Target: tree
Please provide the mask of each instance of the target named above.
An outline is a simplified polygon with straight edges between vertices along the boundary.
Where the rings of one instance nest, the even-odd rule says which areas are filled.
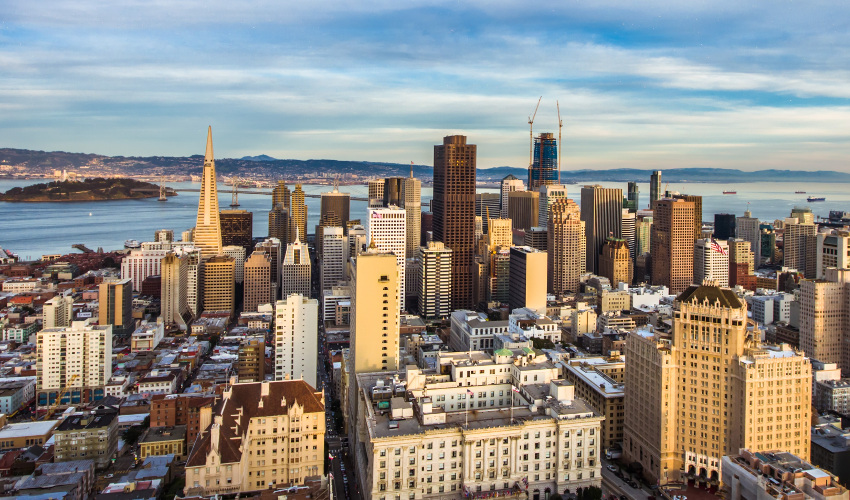
[[[536,338],[531,338],[532,344],[535,349],[554,349],[555,347],[554,343],[548,339]]]
[[[602,491],[600,487],[594,486],[589,486],[585,488],[583,500],[601,500],[602,496]]]

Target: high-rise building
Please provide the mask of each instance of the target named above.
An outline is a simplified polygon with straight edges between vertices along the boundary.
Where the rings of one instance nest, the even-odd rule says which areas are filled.
[[[358,224],[348,230],[348,257],[355,257],[366,250],[369,244],[368,237],[368,232],[364,226]]]
[[[52,298],[43,304],[43,321],[42,328],[46,329],[51,328],[58,328],[70,326],[73,315],[73,308],[74,298],[70,295],[57,295]]]
[[[598,273],[598,258],[604,244],[609,237],[622,238],[622,204],[623,200],[622,189],[604,188],[598,185],[588,185],[581,188],[581,220],[585,221],[586,249],[586,265],[587,271],[596,274]]]
[[[421,243],[421,239],[420,235],[421,229],[421,181],[412,177],[405,178],[402,183],[401,192],[402,207],[406,213],[406,256],[416,256]]]
[[[761,263],[761,249],[760,226],[760,222],[758,218],[754,218],[749,210],[746,210],[743,217],[738,217],[736,221],[736,237],[750,242],[751,249],[755,256],[754,267],[759,267]]]
[[[271,280],[271,264],[269,255],[264,252],[254,251],[245,263],[244,268],[245,277],[243,291],[243,312],[256,312],[261,304],[272,304],[276,299],[276,290],[273,288]]]
[[[627,185],[627,194],[624,200],[624,208],[633,213],[642,208],[639,204],[639,188],[637,182],[630,181]]]
[[[675,300],[672,335],[644,329],[630,333],[626,341],[625,410],[623,458],[627,463],[640,462],[647,480],[661,485],[684,480],[686,475],[719,481],[723,457],[744,448],[764,450],[785,450],[803,457],[809,457],[810,443],[812,372],[808,358],[786,344],[774,345],[761,344],[759,330],[749,331],[746,303],[730,290],[714,286],[690,286]]]
[[[698,239],[703,238],[702,231],[702,196],[694,195],[673,194],[672,199],[681,199],[694,204],[693,227],[694,239]]]
[[[608,278],[612,286],[616,286],[621,283],[631,284],[633,272],[633,263],[627,243],[624,239],[609,238],[603,246],[599,262],[599,276]]]
[[[246,253],[244,247],[232,245],[223,247],[221,254],[234,259],[234,279],[235,283],[240,284],[244,282],[244,266],[246,258]],[[272,275],[272,281],[275,285],[278,280]]]
[[[316,387],[318,347],[318,301],[296,294],[276,302],[275,341],[275,380],[281,380],[302,379],[312,386]]]
[[[219,218],[219,209],[216,180],[215,166],[211,133],[211,127],[209,127],[201,184],[200,195],[193,241],[196,247],[200,248],[204,259],[217,255],[221,252],[222,246],[221,228]]]
[[[792,208],[790,217],[798,219],[798,223],[805,224],[814,224],[814,216],[812,211],[810,207],[800,207],[796,206]]]
[[[826,363],[837,363],[846,377],[850,370],[850,304],[850,270],[844,269],[826,268],[822,279],[812,280],[800,280],[800,307],[799,346],[810,358]]]
[[[186,252],[178,252],[171,251],[163,259],[161,265],[161,291],[160,295],[162,320],[167,324],[175,324],[182,330],[186,330],[187,322],[191,315],[188,302],[188,280],[190,255]]]
[[[539,214],[539,199],[540,193],[536,191],[516,191],[509,193],[509,206],[508,215],[513,225],[513,229],[526,231],[533,227],[537,226]]]
[[[266,343],[263,336],[242,339],[237,352],[237,362],[236,367],[238,383],[257,382],[262,382],[265,378],[265,351]]]
[[[529,169],[528,182],[528,190],[537,192],[541,186],[557,184],[559,179],[557,141],[552,133],[541,133],[538,137],[534,138],[533,149],[533,162]]]
[[[821,279],[824,275],[827,268],[847,269],[850,268],[850,232],[843,230],[830,230],[830,231],[817,233],[816,238],[816,275],[812,277],[816,279]]]
[[[586,272],[586,250],[585,223],[581,218],[581,211],[578,205],[572,200],[568,199],[551,206],[547,236],[547,257],[548,261],[547,286],[549,292],[559,296],[569,292],[579,292],[579,277]]]
[[[524,182],[510,174],[501,180],[500,187],[500,217],[504,219],[508,218],[509,198],[509,193],[516,191],[525,191],[526,189]]]
[[[489,219],[487,235],[488,235],[488,249],[490,253],[500,246],[509,247],[513,244],[513,239],[511,223],[511,219],[499,218]]]
[[[622,239],[625,240],[632,259],[636,257],[637,242],[636,241],[636,231],[637,213],[624,208],[622,212],[621,233]]]
[[[98,303],[98,325],[112,325],[111,333],[120,336],[129,336],[135,329],[135,322],[132,315],[132,287],[130,279],[103,281],[99,286]]]
[[[399,359],[400,306],[398,302],[399,295],[399,274],[397,257],[390,253],[379,253],[377,249],[370,245],[370,249],[357,258],[354,268],[353,285],[354,290],[351,299],[351,347],[350,356],[353,361],[352,374],[380,371],[393,371],[398,369]]]
[[[419,249],[419,279],[418,302],[419,314],[427,320],[446,319],[451,312],[451,269],[452,251],[441,242],[431,242]]]
[[[491,302],[497,302],[503,304],[507,304],[509,300],[510,284],[510,246],[497,246],[491,253],[489,265],[488,295],[487,299]]]
[[[656,201],[651,234],[651,264],[652,284],[667,286],[671,293],[679,293],[685,290],[693,281],[694,232],[693,234],[694,208],[693,203],[683,200],[666,198]]]
[[[402,310],[404,309],[406,265],[406,213],[403,209],[391,205],[385,208],[368,208],[368,238],[371,246],[373,243],[380,252],[391,252],[398,259],[399,281],[399,304]]]
[[[43,329],[37,334],[36,353],[37,406],[41,409],[56,403],[62,406],[85,404],[105,397],[105,387],[112,375],[112,338],[113,326],[106,324],[97,325],[92,318],[82,321],[73,321],[69,327]],[[61,401],[56,400],[61,396]]]
[[[196,317],[202,312],[203,290],[203,265],[201,249],[194,249],[186,253],[187,259],[186,301],[191,315]]]
[[[636,213],[635,230],[635,257],[651,252],[650,244],[651,240],[651,229],[653,222],[653,218],[654,214],[652,210],[640,210]]]
[[[171,248],[171,244],[152,243],[144,242],[141,248],[132,250],[121,260],[121,278],[130,279],[132,287],[134,291],[140,291],[142,283],[147,277],[161,274],[161,260]]]
[[[323,228],[323,245],[321,257],[320,276],[320,280],[323,291],[329,289],[345,279],[345,264],[348,259],[348,243],[342,227],[334,227],[332,226]]]
[[[801,219],[793,218],[785,218],[784,239],[784,263],[785,267],[795,269],[801,272],[808,278],[814,278],[814,276],[806,275],[810,242],[810,239],[816,236],[817,226],[811,222],[801,222]]]
[[[154,242],[164,243],[167,242],[174,242],[174,230],[170,229],[161,229],[156,231],[155,230],[154,238]]]
[[[367,182],[368,188],[369,208],[378,208],[384,206],[384,197],[385,179],[374,179]]]
[[[253,216],[252,212],[245,210],[222,210],[219,215],[221,227],[222,243],[223,246],[242,246],[247,253],[253,249]]]
[[[751,250],[751,245],[749,241],[738,238],[733,238],[728,240],[729,252],[729,286],[734,287],[739,285],[747,289],[754,289],[754,255]]]
[[[736,236],[736,218],[734,214],[723,213],[714,215],[714,238],[718,240],[727,240]]]
[[[546,282],[545,278],[547,274],[547,253],[527,246],[515,246],[510,249],[509,303],[511,310],[524,307],[545,314],[546,310]]]
[[[320,219],[331,214],[335,215],[338,220],[341,227],[346,227],[350,214],[350,193],[340,192],[336,184],[330,192],[321,193]]]
[[[299,294],[309,298],[311,294],[311,264],[308,247],[297,238],[296,241],[287,245],[286,251],[281,268],[281,293],[282,297],[287,297],[292,294]]]
[[[482,228],[484,233],[488,232],[489,217],[497,217],[500,213],[500,195],[497,193],[476,193],[475,198],[475,215],[482,218]]]
[[[275,186],[272,192],[272,209],[279,206],[287,210],[290,210],[291,204],[291,196],[289,188],[286,185],[285,181],[279,179],[277,186]]]
[[[663,197],[663,193],[661,183],[662,172],[657,170],[652,172],[650,182],[650,203],[648,208],[651,210],[654,209],[654,203]]]
[[[476,145],[467,144],[465,136],[445,136],[443,144],[434,146],[434,175],[433,198],[431,205],[433,216],[433,240],[442,242],[453,251],[452,270],[452,309],[467,309],[473,306],[472,268],[475,247],[474,230],[474,211],[476,176]]]
[[[545,227],[531,227],[524,235],[523,244],[542,251],[548,251],[548,229]]]
[[[279,285],[281,269],[282,255],[285,248],[279,239],[270,237],[255,246],[255,251],[260,251],[269,255],[269,259],[271,264],[270,277],[273,287],[275,291],[279,290]]]
[[[204,261],[203,300],[203,311],[226,311],[232,314],[235,309],[234,299],[235,287],[234,271],[235,263],[233,258],[222,255],[218,255]]]
[[[289,210],[280,205],[276,205],[268,214],[268,236],[280,240],[284,245],[289,241],[291,231],[295,226],[289,214]]]
[[[305,194],[302,188],[301,184],[297,184],[292,194],[291,199],[290,217],[296,234],[290,234],[290,242],[296,238],[306,241],[307,237],[307,229],[308,209],[305,202]]]
[[[565,185],[559,184],[552,184],[539,187],[539,209],[537,226],[544,228],[548,226],[548,220],[551,206],[555,203],[567,199],[567,189]]]
[[[391,177],[384,179],[384,190],[383,207],[392,206],[402,207],[402,186],[404,179],[403,177]]]
[[[719,286],[725,288],[729,288],[729,278],[730,262],[729,255],[729,246],[726,240],[719,240],[710,238],[695,240],[694,245],[693,283],[701,284],[706,280],[710,280]]]

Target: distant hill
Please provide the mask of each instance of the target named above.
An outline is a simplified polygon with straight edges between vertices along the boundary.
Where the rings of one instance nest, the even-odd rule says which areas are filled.
[[[58,181],[13,188],[4,193],[0,194],[0,201],[11,202],[60,202],[117,200],[155,197],[159,195],[159,187],[153,184],[132,179],[120,178],[88,178],[80,182],[70,181]]]
[[[200,155],[185,157],[154,156],[150,157],[131,157],[61,152],[50,152],[5,148],[0,148],[0,168],[21,175],[52,175],[54,170],[73,170],[85,176],[104,175],[145,176],[201,174],[204,157]],[[310,178],[338,174],[351,174],[366,178],[372,177],[409,176],[411,165],[381,162],[312,159],[308,160],[278,159],[262,154],[235,159],[227,158],[216,159],[217,173],[224,175],[250,175],[257,178],[280,179]],[[763,170],[751,172],[734,169],[704,168],[663,169],[662,182],[711,182],[730,183],[775,181],[798,182],[850,182],[850,174],[834,171]],[[638,181],[648,182],[652,170],[622,168],[605,170],[563,170],[560,177],[564,183],[579,183],[591,181],[606,181],[615,182]],[[511,173],[521,179],[527,179],[527,168],[502,166],[488,169],[479,169],[477,173],[478,180],[484,182],[497,182]],[[413,174],[428,183],[433,177],[433,167],[428,165],[413,165]]]

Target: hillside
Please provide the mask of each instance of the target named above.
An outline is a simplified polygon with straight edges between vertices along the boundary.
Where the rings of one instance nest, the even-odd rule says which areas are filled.
[[[158,196],[159,187],[152,184],[131,179],[118,179],[90,178],[79,182],[75,181],[51,182],[13,188],[0,195],[0,201],[13,202],[62,202],[119,200],[145,198]],[[145,191],[136,191],[141,189]]]

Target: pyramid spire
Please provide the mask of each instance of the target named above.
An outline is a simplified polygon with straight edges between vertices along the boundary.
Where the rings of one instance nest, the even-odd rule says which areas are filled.
[[[205,163],[210,162],[214,160],[213,149],[212,137],[211,132],[211,126],[208,126],[208,134],[206,147],[205,158]]]

